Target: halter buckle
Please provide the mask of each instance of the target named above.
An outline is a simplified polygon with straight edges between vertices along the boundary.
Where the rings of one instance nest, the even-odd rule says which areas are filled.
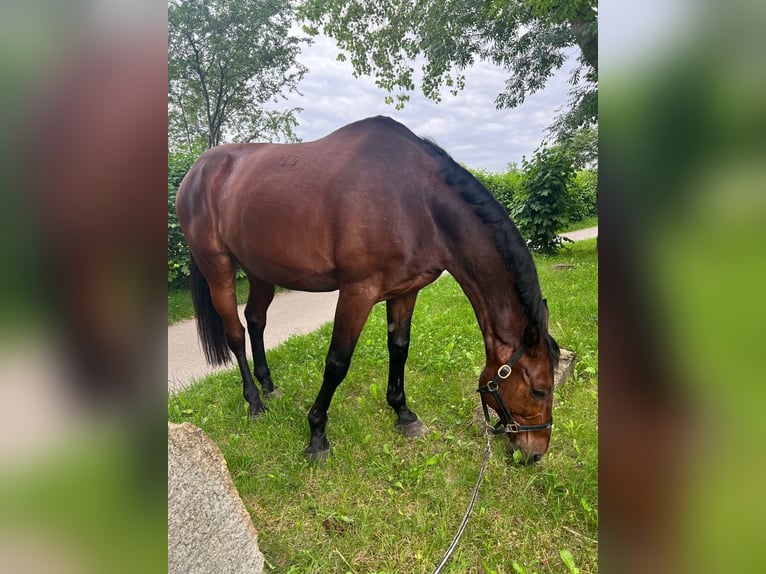
[[[512,367],[507,364],[503,364],[505,365],[500,366],[497,372],[497,376],[501,379],[506,379],[511,375],[512,371]]]

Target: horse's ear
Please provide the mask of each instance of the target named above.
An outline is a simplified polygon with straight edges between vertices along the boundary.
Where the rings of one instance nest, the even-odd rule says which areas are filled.
[[[543,301],[545,309],[545,325],[546,329],[548,328],[549,314],[549,309],[546,298],[544,298]]]
[[[531,350],[536,348],[539,342],[540,338],[540,332],[537,326],[533,323],[529,322],[525,330],[524,335],[524,344],[527,349]]]

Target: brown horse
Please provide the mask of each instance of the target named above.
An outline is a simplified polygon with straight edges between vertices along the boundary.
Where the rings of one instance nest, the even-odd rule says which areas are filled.
[[[340,291],[320,393],[309,412],[310,440],[306,455],[323,459],[330,447],[325,432],[329,405],[336,389],[348,371],[356,342],[374,304],[387,301],[389,368],[387,401],[397,415],[396,426],[407,436],[422,436],[428,429],[406,405],[403,376],[409,345],[411,320],[418,291],[448,271],[461,286],[473,306],[486,346],[486,364],[479,380],[483,405],[492,407],[501,417],[495,431],[506,433],[528,461],[537,461],[548,448],[551,424],[553,374],[559,351],[547,328],[548,315],[532,257],[508,214],[483,186],[436,145],[389,118],[375,117],[350,124],[317,141],[297,144],[230,144],[208,150],[199,158],[179,187],[176,209],[191,251],[193,294],[199,334],[207,360],[213,365],[228,362],[233,351],[242,375],[244,393],[252,418],[265,410],[246,361],[245,332],[236,312],[235,271],[239,264],[250,279],[250,292],[245,314],[252,347],[255,374],[265,395],[274,390],[264,351],[263,338],[267,309],[273,298],[275,285],[303,291]]]

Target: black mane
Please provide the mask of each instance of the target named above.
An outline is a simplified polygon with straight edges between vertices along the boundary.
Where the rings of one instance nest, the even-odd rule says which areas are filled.
[[[553,365],[557,364],[559,356],[559,347],[546,328],[546,307],[540,288],[535,264],[524,240],[506,210],[478,180],[449,156],[443,149],[428,139],[418,138],[430,155],[438,159],[441,167],[441,174],[448,185],[460,188],[460,195],[463,200],[474,206],[477,214],[483,222],[494,227],[496,244],[505,262],[515,273],[515,287],[519,295],[525,316],[537,329],[546,342],[550,359]]]

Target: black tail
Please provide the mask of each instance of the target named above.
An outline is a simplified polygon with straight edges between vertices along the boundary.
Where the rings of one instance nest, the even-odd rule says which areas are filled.
[[[191,290],[196,319],[198,334],[207,362],[212,365],[223,365],[231,362],[231,358],[226,340],[223,321],[213,305],[209,287],[207,281],[198,268],[192,256],[190,262]]]

